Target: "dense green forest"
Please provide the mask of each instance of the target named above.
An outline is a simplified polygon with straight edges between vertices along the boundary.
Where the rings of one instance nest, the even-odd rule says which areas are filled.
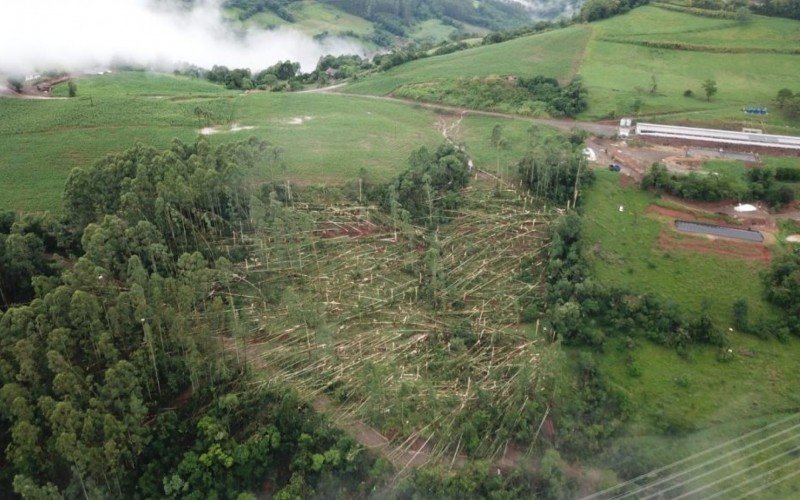
[[[307,496],[318,487],[330,492],[359,489],[371,463],[354,443],[329,427],[285,389],[243,390],[247,371],[226,350],[223,338],[239,331],[230,293],[236,285],[231,263],[244,255],[229,239],[247,223],[249,195],[244,192],[243,175],[271,146],[255,140],[216,148],[201,140],[191,146],[177,142],[167,151],[138,146],[71,173],[65,193],[66,216],[55,222],[10,215],[2,217],[2,311],[0,318],[0,443],[6,458],[0,470],[0,490],[30,498],[87,497],[164,497],[231,497],[261,488],[267,481],[279,497]]]

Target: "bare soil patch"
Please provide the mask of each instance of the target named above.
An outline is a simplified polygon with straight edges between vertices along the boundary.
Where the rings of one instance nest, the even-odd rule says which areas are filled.
[[[699,236],[680,234],[673,230],[665,228],[660,234],[658,245],[660,249],[686,251],[715,255],[731,258],[736,258],[748,261],[769,262],[772,257],[771,251],[762,244],[716,238],[705,236]]]
[[[699,222],[716,225],[733,227],[737,227],[732,224],[725,224],[724,222],[717,219],[707,218],[699,216],[696,213],[689,210],[682,210],[663,207],[656,205],[651,205],[646,209],[646,213],[653,214],[657,216],[675,219],[688,220],[694,222]]]

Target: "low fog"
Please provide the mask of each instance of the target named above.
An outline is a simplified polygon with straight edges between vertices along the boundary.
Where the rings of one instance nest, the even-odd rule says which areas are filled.
[[[53,69],[72,71],[105,67],[116,62],[120,62],[167,68],[186,63],[208,68],[216,64],[259,70],[286,59],[301,63],[303,70],[312,70],[320,56],[328,54],[363,54],[363,48],[353,40],[330,38],[320,42],[294,29],[284,28],[269,31],[251,30],[236,33],[223,22],[219,0],[205,0],[192,10],[170,8],[150,0],[38,0],[3,2],[0,12],[0,73],[19,75]]]
[[[530,12],[533,18],[546,20],[550,20],[560,18],[568,18],[578,12],[584,0],[502,0],[508,3],[514,3],[520,5]]]

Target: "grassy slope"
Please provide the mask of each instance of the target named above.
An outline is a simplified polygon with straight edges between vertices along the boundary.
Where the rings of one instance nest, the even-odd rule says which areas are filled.
[[[401,104],[376,101],[365,102],[359,99],[342,96],[319,94],[258,94],[244,97],[237,117],[242,124],[257,126],[254,130],[232,134],[213,135],[215,141],[232,139],[237,134],[239,138],[251,135],[262,137],[283,148],[289,171],[269,173],[269,177],[286,178],[305,183],[330,183],[337,184],[356,178],[361,168],[365,168],[374,179],[386,180],[404,168],[406,159],[413,150],[423,145],[435,146],[443,139],[434,131],[435,116],[427,110],[410,108]],[[291,124],[296,118],[303,118],[303,124]]]
[[[285,26],[290,26],[312,36],[325,32],[336,35],[348,31],[361,35],[369,35],[373,30],[374,24],[367,20],[347,13],[329,4],[324,4],[311,0],[290,3],[286,9],[296,18],[294,22],[288,22],[269,11],[256,14],[245,21],[245,26],[270,29]],[[228,9],[227,15],[232,19],[237,19],[240,13],[238,9]]]
[[[92,96],[103,97],[152,96],[179,96],[185,98],[189,98],[197,96],[206,96],[233,95],[218,85],[205,80],[167,74],[138,71],[130,71],[100,75],[96,77],[82,78],[78,87],[78,97],[88,97]],[[52,95],[64,97],[68,95],[67,85],[62,84],[55,87]]]
[[[581,74],[590,91],[590,107],[582,118],[592,120],[633,114],[634,101],[641,100],[641,116],[666,114],[655,119],[662,121],[705,123],[739,128],[746,119],[740,109],[748,104],[772,107],[772,99],[781,87],[795,88],[800,70],[800,55],[761,53],[724,54],[699,51],[656,49],[633,44],[645,41],[679,43],[720,48],[795,49],[800,35],[800,21],[756,16],[750,23],[700,17],[651,7],[641,7],[627,14],[589,25],[580,25],[448,55],[415,61],[363,80],[348,87],[349,91],[385,95],[403,84],[429,82],[447,78],[492,75],[523,75],[542,74],[565,79],[575,73]],[[773,132],[800,133],[800,124],[788,122],[779,112],[748,121],[748,125],[761,127],[762,123]],[[706,101],[701,85],[708,77],[716,80],[720,91],[710,102]],[[649,94],[653,75],[657,82],[657,94]],[[685,98],[682,93],[690,88],[697,97]]]
[[[572,75],[591,32],[588,26],[574,26],[565,29],[513,40],[504,43],[477,47],[446,55],[414,61],[368,78],[347,87],[348,92],[372,94],[388,94],[400,85],[444,79],[477,76],[500,75],[518,75],[529,76],[540,74],[565,79]]]
[[[446,40],[449,36],[457,31],[455,27],[443,24],[439,19],[431,19],[416,24],[409,32],[409,36],[416,41],[425,42],[435,42],[441,40]]]
[[[175,137],[187,141],[192,140],[199,125],[192,110],[199,105],[219,115],[229,115],[234,95],[210,83],[165,75],[154,75],[136,72],[84,78],[78,81],[78,97],[73,99],[34,100],[0,99],[0,178],[0,208],[21,210],[50,210],[59,208],[63,184],[71,167],[87,164],[112,151],[118,151],[139,141],[163,148]],[[65,94],[67,89],[62,86],[56,90],[55,95]]]
[[[312,36],[327,33],[334,35],[348,35],[369,36],[375,31],[375,25],[371,21],[348,13],[332,5],[318,2],[313,0],[304,0],[288,4],[287,9],[295,18],[295,22],[289,22],[268,11],[256,14],[245,21],[244,26],[271,29],[281,27],[292,27]],[[408,31],[408,39],[420,42],[438,42],[444,40],[459,29],[442,23],[439,19],[430,19],[411,26]],[[469,33],[485,34],[489,31],[478,26],[464,25],[463,31]],[[227,16],[233,20],[237,20],[240,13],[237,9],[228,9]]]
[[[765,341],[735,331],[728,333],[735,359],[726,363],[718,362],[715,348],[694,347],[686,358],[671,350],[642,341],[632,352],[613,342],[599,360],[613,383],[629,395],[636,411],[627,436],[621,440],[664,463],[682,458],[707,446],[735,437],[764,419],[773,419],[800,406],[800,372],[796,369],[800,346],[798,339],[790,339],[786,344],[773,340]],[[668,224],[643,214],[644,209],[655,200],[654,196],[634,188],[619,188],[617,174],[602,171],[586,199],[585,236],[587,251],[595,276],[603,282],[654,293],[690,312],[696,311],[706,300],[718,325],[726,330],[731,323],[731,307],[734,300],[742,296],[750,302],[751,316],[779,314],[761,299],[760,273],[765,265],[680,251],[663,252],[655,247],[658,234]],[[699,430],[680,440],[659,435],[665,422],[681,426],[688,431]],[[631,353],[642,375],[629,375],[626,358]],[[618,212],[618,205],[625,205],[625,213]],[[713,163],[711,170],[723,166]]]
[[[329,5],[307,0],[290,4],[289,9],[297,20],[295,26],[307,33],[312,35],[321,33],[326,31],[333,34],[350,31],[360,35],[367,35],[373,31],[374,26],[370,21],[347,13]]]
[[[772,313],[761,297],[760,286],[752,286],[759,283],[759,274],[765,267],[762,263],[677,251],[664,252],[657,248],[659,234],[668,224],[645,213],[645,209],[656,200],[655,196],[635,188],[623,189],[618,186],[618,177],[602,170],[597,185],[587,194],[585,232],[595,275],[605,283],[632,287],[639,290],[655,293],[691,312],[699,310],[705,302],[722,327],[727,328],[731,322],[732,303],[741,297],[747,299],[754,313]],[[624,213],[618,210],[620,204],[625,207]]]
[[[695,51],[658,49],[613,42],[608,40],[671,42],[722,47],[795,48],[795,44],[788,42],[800,32],[800,22],[781,19],[756,17],[752,23],[742,24],[730,21],[705,18],[667,11],[653,7],[642,7],[628,14],[597,23],[580,71],[590,90],[590,107],[584,117],[592,119],[631,113],[635,99],[642,99],[641,115],[671,113],[675,115],[661,118],[673,121],[692,121],[716,125],[741,126],[744,119],[740,108],[747,105],[769,106],[778,89],[793,86],[800,67],[800,56],[781,54],[726,54]],[[778,131],[794,131],[778,112],[762,120]],[[709,103],[705,100],[701,84],[710,77],[718,82],[719,92]],[[648,92],[654,75],[658,86],[656,96]],[[682,93],[690,88],[697,97],[685,98]]]
[[[130,147],[138,141],[158,147],[165,147],[175,138],[192,142],[203,124],[194,114],[195,108],[200,107],[213,113],[217,123],[235,121],[255,129],[212,135],[211,142],[233,141],[256,135],[284,149],[286,171],[254,172],[253,182],[288,179],[303,183],[340,183],[355,178],[363,167],[376,179],[385,180],[404,168],[409,152],[423,145],[435,146],[443,140],[437,123],[442,119],[431,111],[406,105],[336,95],[255,93],[246,95],[230,92],[202,81],[134,72],[81,78],[77,81],[79,98],[70,99],[32,100],[0,99],[0,175],[0,209],[29,210],[58,210],[64,183],[71,168],[88,164],[106,154]],[[476,160],[495,163],[495,154],[488,141],[495,120],[470,118],[464,121],[462,129]],[[505,163],[510,164],[522,151],[521,147],[500,151]],[[515,127],[512,135],[524,137],[528,124],[507,121]],[[303,124],[290,124],[297,118],[303,118]],[[451,124],[457,118],[446,117]],[[57,95],[67,90],[58,88]]]
[[[628,15],[616,17],[611,20],[596,24],[596,39],[606,38],[624,41],[641,41],[678,42],[695,45],[728,48],[793,49],[800,40],[800,33],[797,21],[786,19],[755,16],[750,22],[742,23],[734,20],[716,19],[685,14],[652,7],[643,7]]]

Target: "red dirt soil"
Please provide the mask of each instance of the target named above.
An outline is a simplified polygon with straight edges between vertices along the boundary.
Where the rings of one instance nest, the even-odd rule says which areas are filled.
[[[631,187],[636,185],[636,182],[634,178],[626,174],[621,174],[619,179],[619,183],[620,187],[625,188]]]
[[[659,248],[663,250],[678,250],[717,255],[730,258],[736,258],[748,261],[770,262],[772,255],[769,249],[762,244],[740,241],[680,234],[670,229],[663,229],[659,237]]]
[[[703,218],[695,215],[687,211],[667,208],[655,205],[651,205],[646,208],[646,213],[653,214],[674,219],[678,219],[728,227],[736,227],[719,220]]]

